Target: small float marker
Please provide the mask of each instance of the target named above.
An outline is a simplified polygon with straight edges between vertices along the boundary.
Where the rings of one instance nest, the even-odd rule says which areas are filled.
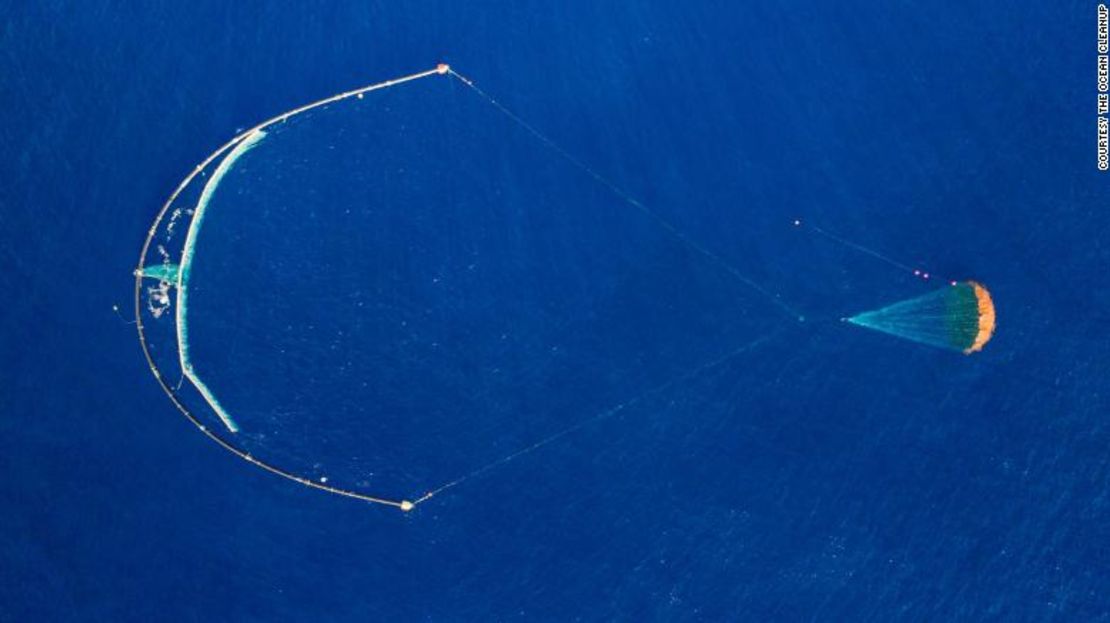
[[[443,75],[447,74],[450,70],[450,66],[445,63],[439,63],[436,68],[436,73]]]
[[[414,507],[413,502],[405,500],[400,503],[399,507],[403,512],[407,512],[411,511]]]

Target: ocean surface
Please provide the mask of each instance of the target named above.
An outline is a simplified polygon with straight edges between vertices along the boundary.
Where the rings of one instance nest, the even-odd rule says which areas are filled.
[[[779,2],[493,3],[92,2],[12,2],[0,7],[0,327],[0,527],[0,621],[1110,621],[1110,449],[1108,175],[1096,168],[1096,3],[839,2],[784,6]],[[197,239],[189,325],[193,361],[242,431],[230,433],[177,365],[174,316],[150,313],[149,278],[139,284],[139,311],[154,362],[172,393],[207,431],[262,462],[312,482],[392,500],[421,500],[410,512],[327,493],[266,472],[223,449],[181,414],[152,373],[136,335],[134,272],[150,227],[176,186],[225,141],[266,119],[333,94],[433,68],[443,61],[457,71],[367,93],[277,125],[224,176]],[[992,291],[999,326],[983,352],[968,357],[844,324],[840,318],[943,288],[947,279],[977,279]]]

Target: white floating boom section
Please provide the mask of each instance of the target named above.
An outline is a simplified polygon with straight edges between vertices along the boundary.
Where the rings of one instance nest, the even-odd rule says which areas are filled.
[[[222,179],[240,157],[260,142],[267,134],[261,130],[255,129],[244,136],[220,163],[204,187],[196,206],[186,236],[178,272],[177,284],[177,304],[176,313],[177,341],[180,364],[183,374],[197,389],[231,433],[239,430],[234,420],[221,405],[211,391],[196,373],[189,354],[187,315],[188,289],[197,236],[203,223],[210,200]]]

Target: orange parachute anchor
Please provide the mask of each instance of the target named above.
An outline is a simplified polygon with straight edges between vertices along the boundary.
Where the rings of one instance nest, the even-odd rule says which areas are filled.
[[[861,313],[843,320],[850,323],[916,342],[950,350],[958,350],[968,354],[980,351],[992,337],[996,326],[996,315],[994,303],[988,289],[979,282],[969,280],[960,282],[952,282],[950,286],[878,309]]]

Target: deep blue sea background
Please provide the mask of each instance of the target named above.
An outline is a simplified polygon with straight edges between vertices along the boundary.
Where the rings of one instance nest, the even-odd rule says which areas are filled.
[[[508,3],[123,3],[8,3],[1,8],[0,317],[4,331],[0,360],[0,526],[0,621],[939,621],[1110,621],[1110,428],[1107,424],[1107,175],[1095,169],[1095,3],[846,2],[785,7],[776,2]],[[594,309],[594,288],[610,295],[596,325],[617,332],[569,333],[561,343],[590,374],[524,378],[538,387],[510,433],[475,409],[461,427],[489,435],[491,460],[533,438],[595,414],[717,354],[770,335],[761,347],[659,392],[620,414],[466,483],[406,514],[317,492],[269,475],[222,451],[180,416],[151,377],[128,319],[139,247],[160,205],[192,166],[243,127],[325,95],[433,66],[447,60],[576,156],[646,203],[691,238],[807,314],[804,326],[674,243],[633,262],[650,234],[616,226],[630,214],[551,152],[542,182],[520,174],[515,162],[544,162],[543,147],[504,126],[504,144],[491,129],[459,158],[508,196],[544,195],[544,212],[567,220],[523,219],[517,234],[568,243],[579,273],[538,270],[524,297],[508,288],[488,301],[518,311],[516,328],[537,355],[554,335],[550,309]],[[839,316],[928,291],[927,286],[883,263],[788,226],[798,216],[907,263],[989,284],[998,307],[999,333],[983,353],[969,358],[842,326]],[[457,456],[422,456],[401,472],[451,475],[482,449],[476,436]],[[520,250],[490,244],[492,278],[518,277]],[[399,248],[422,243],[395,233],[382,238]],[[592,276],[587,259],[621,267]],[[587,229],[575,218],[597,213],[602,226]],[[425,194],[454,198],[457,188],[423,188]],[[424,443],[412,426],[394,442]],[[550,360],[525,360],[516,369],[542,369]],[[438,359],[417,354],[415,361],[435,372]]]

